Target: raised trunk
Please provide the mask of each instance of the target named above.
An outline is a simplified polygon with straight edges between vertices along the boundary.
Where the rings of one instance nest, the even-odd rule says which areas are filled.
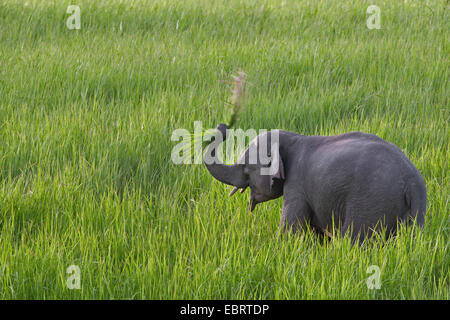
[[[223,164],[217,157],[216,153],[216,149],[220,144],[220,143],[226,139],[226,125],[221,124],[216,128],[220,131],[216,135],[214,140],[208,147],[206,153],[205,158],[208,156],[208,161],[205,160],[205,165],[212,176],[216,179],[226,184],[235,186],[239,188],[244,188],[248,186],[244,173],[244,166],[240,164],[228,165]],[[222,134],[223,139],[220,139],[220,134]]]

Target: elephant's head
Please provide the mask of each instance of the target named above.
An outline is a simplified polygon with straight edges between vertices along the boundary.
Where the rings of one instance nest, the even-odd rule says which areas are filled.
[[[213,177],[226,184],[234,186],[230,194],[231,197],[237,190],[242,189],[241,194],[245,191],[247,187],[250,187],[250,202],[249,207],[252,212],[257,204],[280,197],[283,193],[283,185],[285,177],[283,162],[280,156],[277,135],[272,131],[260,135],[251,141],[249,147],[244,151],[235,164],[231,165],[226,165],[219,161],[215,152],[220,143],[226,139],[226,133],[227,127],[224,123],[217,126],[218,131],[214,140],[209,146],[205,155],[205,165]]]

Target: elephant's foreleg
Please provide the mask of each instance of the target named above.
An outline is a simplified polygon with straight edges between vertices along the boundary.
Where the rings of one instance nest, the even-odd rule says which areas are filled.
[[[285,231],[283,232],[289,231],[296,232],[300,229],[304,229],[310,222],[311,214],[311,210],[309,206],[304,199],[300,198],[295,198],[285,197],[283,204],[283,212],[280,220],[279,229]]]

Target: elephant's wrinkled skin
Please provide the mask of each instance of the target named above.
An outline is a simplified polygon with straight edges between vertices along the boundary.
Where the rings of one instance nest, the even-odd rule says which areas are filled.
[[[278,170],[272,175],[261,175],[260,168],[264,165],[248,163],[249,148],[244,152],[235,165],[224,165],[216,158],[215,149],[221,140],[226,138],[226,125],[219,124],[216,140],[209,145],[207,153],[216,160],[213,164],[205,164],[210,172],[217,180],[236,187],[231,194],[240,188],[250,187],[250,207],[252,211],[256,204],[283,196],[283,211],[279,227],[295,231],[307,224],[319,234],[329,234],[333,226],[339,226],[341,234],[350,231],[353,240],[361,242],[375,230],[385,227],[388,234],[395,234],[398,220],[409,223],[415,219],[418,226],[423,226],[426,207],[426,188],[423,178],[416,168],[398,147],[374,135],[358,132],[352,132],[334,136],[303,136],[295,133],[279,130],[279,148],[272,151],[271,157],[279,156]],[[256,142],[258,146],[262,137],[271,139],[273,131],[255,137],[250,146]]]

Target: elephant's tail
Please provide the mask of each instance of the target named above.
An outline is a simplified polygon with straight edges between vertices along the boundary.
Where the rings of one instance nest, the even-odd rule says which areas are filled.
[[[420,179],[414,179],[414,181],[408,181],[405,197],[406,202],[409,207],[406,217],[405,217],[408,223],[413,222],[415,219],[417,226],[422,227],[424,223],[424,219],[426,211],[427,199],[426,186],[421,176]]]

